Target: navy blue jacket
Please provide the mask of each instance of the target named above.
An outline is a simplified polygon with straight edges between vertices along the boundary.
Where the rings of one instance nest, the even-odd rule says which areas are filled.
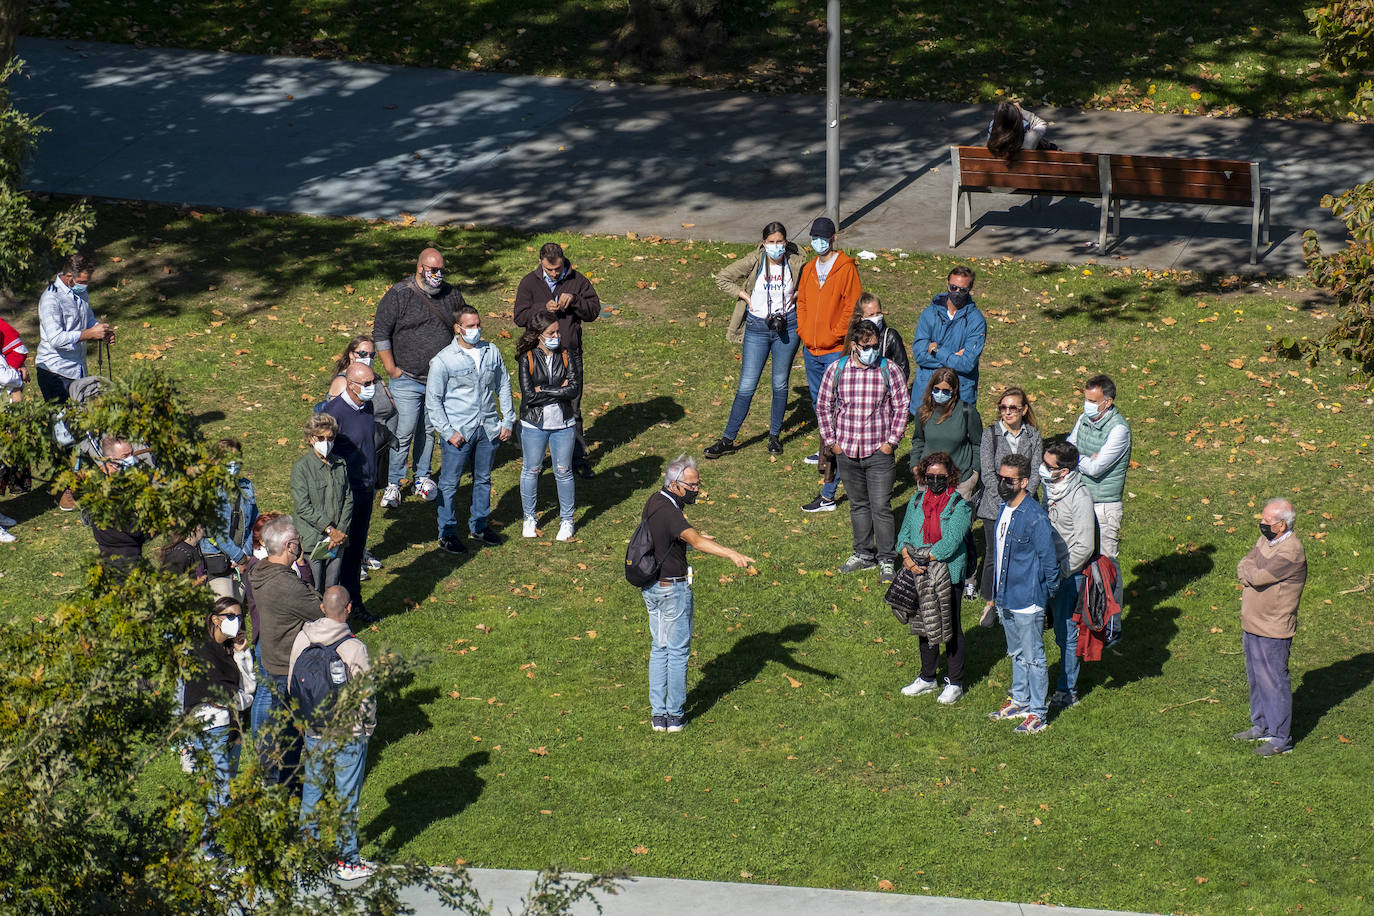
[[[321,412],[331,414],[338,421],[339,431],[333,451],[346,462],[350,486],[356,491],[372,489],[376,486],[377,464],[374,432],[375,414],[371,403],[363,403],[361,411],[350,404],[343,393],[327,401]]]

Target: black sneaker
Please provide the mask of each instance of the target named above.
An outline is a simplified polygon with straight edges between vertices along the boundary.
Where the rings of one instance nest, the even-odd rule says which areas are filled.
[[[773,455],[779,455],[783,454],[783,448],[779,436],[774,435],[770,435],[768,442],[768,452]]]
[[[801,507],[803,511],[810,513],[835,511],[836,507],[835,500],[826,498],[822,495],[818,495],[815,499]]]
[[[452,554],[461,554],[467,552],[467,548],[463,541],[455,535],[448,535],[439,539],[438,544],[441,549]]]
[[[668,733],[675,733],[683,731],[685,724],[685,717],[669,715],[665,717],[665,728]]]
[[[721,437],[714,443],[706,447],[703,451],[705,457],[713,460],[736,451],[737,447],[734,441]]]
[[[372,614],[365,609],[359,609],[353,611],[351,616],[355,617],[364,624],[370,625],[379,621],[378,617]]]
[[[651,717],[651,727],[654,732],[662,732],[666,731],[667,725],[667,716],[655,715]]]
[[[497,546],[503,543],[505,539],[488,528],[484,528],[471,534],[472,539],[488,546]]]
[[[819,452],[807,456],[804,460],[805,463],[811,465],[817,465],[819,462]]]
[[[597,475],[588,461],[582,460],[574,463],[574,472],[583,479],[594,479]]]

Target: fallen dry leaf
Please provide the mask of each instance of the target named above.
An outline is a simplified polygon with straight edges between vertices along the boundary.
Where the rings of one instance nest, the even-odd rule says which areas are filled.
[[[798,688],[802,686],[802,682],[789,675],[786,675],[786,678],[791,688]]]
[[[880,890],[889,891],[894,889],[894,883],[887,879],[882,879],[878,881],[877,885]]]
[[[541,746],[537,748],[530,748],[528,749],[530,753],[541,757],[548,756],[549,752],[547,751],[546,746]]]
[[[642,844],[638,844],[631,849],[632,853],[639,855],[645,855],[649,853],[650,849]]]

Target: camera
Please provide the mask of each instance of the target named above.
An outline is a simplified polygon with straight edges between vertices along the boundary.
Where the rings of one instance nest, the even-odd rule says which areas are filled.
[[[775,313],[768,316],[765,322],[768,328],[782,336],[786,337],[787,327],[787,321],[785,315],[781,313]]]

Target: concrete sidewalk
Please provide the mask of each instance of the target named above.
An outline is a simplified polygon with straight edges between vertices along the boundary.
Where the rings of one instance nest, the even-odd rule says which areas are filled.
[[[48,126],[31,172],[31,187],[63,193],[340,216],[391,217],[405,212],[428,221],[754,242],[763,223],[780,218],[803,242],[810,219],[823,210],[825,141],[821,98],[721,92],[73,42],[26,39],[19,42],[27,76],[13,86],[14,101]],[[1302,273],[1301,232],[1315,227],[1327,247],[1344,244],[1344,228],[1319,206],[1321,194],[1343,190],[1374,175],[1374,125],[1213,118],[1049,109],[1052,139],[1067,149],[1259,159],[1263,184],[1274,189],[1272,243],[1256,269],[1273,273]],[[981,142],[990,107],[897,101],[843,101],[842,243],[849,248],[898,248],[946,253],[950,193],[948,145]],[[1101,255],[1087,245],[1097,238],[1097,204],[1064,199],[1032,212],[1024,197],[975,197],[976,226],[954,253],[1074,262],[1097,258],[1147,267],[1247,272],[1249,215],[1245,208],[1126,204],[1122,239]]]
[[[656,878],[635,878],[623,883],[617,895],[597,894],[605,916],[699,916],[703,914],[734,914],[738,916],[940,916],[1031,916],[1052,913],[1067,916],[1107,916],[1115,911],[912,895]],[[521,898],[528,893],[535,871],[475,869],[468,871],[474,884],[495,914],[521,913]],[[441,907],[437,899],[417,891],[403,897],[422,916],[453,912]],[[597,912],[594,904],[585,902],[572,910],[574,916],[591,916]]]

